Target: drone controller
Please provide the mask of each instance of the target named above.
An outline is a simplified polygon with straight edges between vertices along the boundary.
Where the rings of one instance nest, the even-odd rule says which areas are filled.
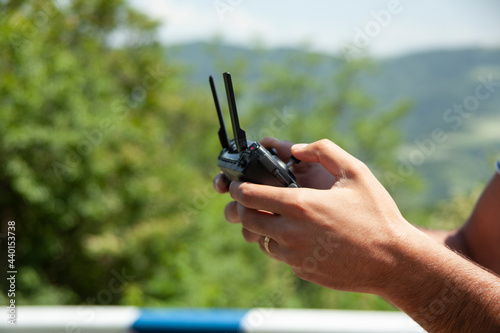
[[[289,164],[285,165],[276,155],[270,152],[257,142],[251,141],[246,139],[245,131],[240,128],[232,82],[230,74],[226,72],[223,75],[234,136],[233,140],[229,141],[222,112],[219,103],[213,78],[211,75],[209,80],[216,109],[220,125],[218,133],[221,144],[223,148],[218,158],[218,166],[229,180],[245,181],[260,184],[275,186],[296,188],[300,187],[296,182],[296,178],[289,168],[292,163],[298,163],[301,161],[292,156]]]

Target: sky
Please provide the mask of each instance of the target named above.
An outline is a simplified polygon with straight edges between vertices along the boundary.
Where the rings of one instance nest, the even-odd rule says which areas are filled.
[[[167,44],[174,44],[197,41],[208,41],[217,36],[230,44],[249,46],[259,43],[269,48],[282,47],[299,47],[306,42],[311,49],[329,53],[347,52],[346,46],[350,46],[351,51],[367,51],[372,55],[381,57],[394,56],[432,49],[471,47],[500,47],[500,0],[392,0],[386,1],[372,0],[344,1],[332,0],[273,0],[130,0],[131,4],[137,9],[158,20],[162,23],[159,33],[160,39]]]

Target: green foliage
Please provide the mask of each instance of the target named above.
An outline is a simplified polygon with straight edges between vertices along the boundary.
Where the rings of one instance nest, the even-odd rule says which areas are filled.
[[[450,199],[441,201],[438,204],[434,212],[429,216],[428,225],[429,227],[446,230],[454,230],[460,227],[469,217],[484,187],[485,186],[477,186],[473,190],[467,193],[459,192],[453,193]]]
[[[77,0],[60,3],[33,0],[24,2],[8,1],[0,21],[0,192],[1,230],[5,233],[7,220],[16,220],[18,274],[16,298],[20,304],[103,304],[232,307],[313,307],[375,309],[392,309],[389,305],[376,296],[331,291],[297,279],[285,264],[270,260],[254,245],[243,241],[239,226],[224,222],[223,209],[230,197],[213,192],[211,181],[216,172],[216,158],[220,148],[216,134],[217,120],[206,80],[200,88],[187,85],[180,66],[171,62],[169,55],[156,41],[156,23],[129,8],[125,1],[90,1]],[[252,139],[273,136],[294,141],[312,141],[328,136],[376,170],[395,167],[395,152],[400,142],[400,134],[392,125],[402,118],[409,106],[405,101],[385,110],[378,109],[370,97],[358,89],[359,76],[373,66],[364,61],[334,63],[335,75],[325,82],[316,80],[308,72],[325,65],[323,58],[312,53],[294,55],[279,66],[263,66],[257,85],[249,85],[238,78],[237,96],[245,128]],[[222,71],[228,70],[242,78],[249,69],[244,58],[236,58],[218,63]],[[219,60],[219,49],[215,43],[211,53]]]
[[[95,2],[75,1],[64,6],[42,1],[33,1],[11,6],[1,20],[0,61],[4,78],[0,83],[1,100],[0,117],[0,182],[3,231],[7,220],[17,221],[18,241],[17,255],[20,275],[32,277],[19,280],[19,299],[28,301],[41,300],[38,295],[47,285],[59,288],[61,297],[52,297],[49,302],[86,302],[112,278],[112,270],[120,265],[120,258],[107,251],[96,254],[90,250],[87,239],[93,235],[112,232],[119,234],[131,226],[175,208],[175,204],[187,198],[168,190],[167,182],[180,183],[179,179],[189,176],[188,170],[180,169],[173,177],[168,168],[177,165],[170,156],[177,151],[165,138],[169,122],[174,121],[186,106],[179,98],[160,97],[170,90],[175,97],[182,89],[177,81],[174,69],[165,64],[162,49],[153,42],[126,45],[119,50],[110,46],[110,34],[124,26],[138,37],[149,40],[155,25],[148,19],[130,11],[122,1],[107,1]]]

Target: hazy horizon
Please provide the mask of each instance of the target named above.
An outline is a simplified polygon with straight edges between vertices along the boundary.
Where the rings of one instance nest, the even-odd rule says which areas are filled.
[[[374,57],[389,57],[436,49],[479,48],[500,48],[500,19],[500,1],[488,0],[479,2],[446,0],[438,2],[432,2],[428,0],[416,2],[411,0],[373,1],[366,0],[350,2],[320,0],[313,3],[302,0],[266,2],[262,0],[219,0],[207,1],[153,0],[145,2],[129,0],[134,7],[160,22],[159,37],[160,41],[166,44],[177,44],[211,40],[216,36],[229,45],[244,46],[259,44],[269,48],[291,47],[295,48],[304,43],[308,44],[312,50],[330,54],[343,53],[347,45],[354,46],[354,50],[362,52],[368,51]]]

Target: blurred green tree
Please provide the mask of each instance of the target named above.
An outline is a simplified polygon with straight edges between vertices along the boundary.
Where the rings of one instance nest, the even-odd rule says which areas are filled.
[[[240,307],[256,306],[385,309],[392,308],[381,300],[367,295],[336,293],[299,281],[285,264],[270,260],[256,247],[241,240],[240,226],[224,223],[223,208],[229,198],[215,194],[210,183],[216,171],[216,158],[220,148],[216,134],[217,120],[206,80],[201,88],[187,85],[179,66],[168,59],[168,48],[161,47],[156,38],[157,23],[130,8],[125,1],[4,1],[0,22],[0,217],[3,238],[8,220],[16,220],[18,280],[17,298],[21,304],[73,304],[80,303],[148,305]],[[331,80],[321,84],[308,73],[324,65],[316,54],[296,55],[280,65],[261,69],[266,74],[257,86],[237,84],[238,103],[248,107],[244,122],[254,140],[270,135],[295,141],[312,141],[328,136],[377,170],[394,166],[394,153],[400,141],[398,130],[389,127],[405,114],[408,104],[399,104],[390,109],[373,112],[374,102],[360,90],[357,84],[358,75],[367,69],[365,62],[338,62]],[[242,77],[248,69],[243,58],[223,63],[226,68]]]
[[[17,221],[17,263],[19,267],[18,290],[19,299],[37,303],[59,303],[94,302],[98,295],[102,304],[116,303],[123,289],[116,286],[112,298],[107,291],[109,282],[124,269],[127,276],[133,276],[122,257],[114,251],[120,242],[112,241],[99,245],[93,240],[95,235],[112,233],[119,239],[122,232],[134,224],[165,213],[187,198],[180,192],[172,192],[169,187],[175,184],[181,188],[181,180],[191,174],[189,168],[180,167],[183,162],[174,158],[181,148],[173,145],[172,138],[179,134],[174,131],[187,121],[193,126],[205,125],[203,119],[185,119],[185,111],[189,103],[179,97],[181,89],[175,69],[166,62],[162,48],[155,41],[156,23],[129,8],[125,1],[70,1],[64,3],[34,0],[5,2],[0,24],[0,120],[0,207],[3,232],[8,220]]]

